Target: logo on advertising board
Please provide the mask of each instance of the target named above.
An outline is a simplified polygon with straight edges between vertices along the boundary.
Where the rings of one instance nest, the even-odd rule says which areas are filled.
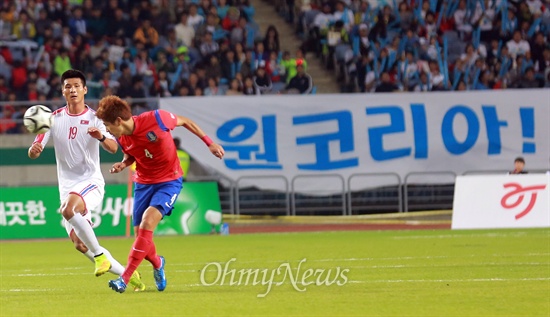
[[[503,196],[500,203],[503,208],[508,209],[513,209],[515,208],[520,212],[515,215],[515,219],[518,220],[525,216],[532,210],[536,203],[538,191],[546,190],[546,184],[529,186],[524,187],[518,183],[507,183],[502,185],[507,189],[511,188],[511,190]],[[522,209],[521,207],[517,208],[523,201],[526,196],[530,194],[530,197],[528,196],[529,201],[526,207]]]

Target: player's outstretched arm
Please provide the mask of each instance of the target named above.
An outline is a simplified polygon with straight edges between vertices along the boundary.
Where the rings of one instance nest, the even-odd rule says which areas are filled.
[[[224,150],[222,146],[213,142],[197,124],[192,120],[186,117],[177,115],[177,126],[183,126],[202,140],[209,148],[212,154],[221,159],[225,154]]]
[[[118,148],[118,144],[114,140],[107,138],[106,137],[98,128],[92,127],[88,129],[88,134],[92,137],[97,139],[100,143],[103,148],[104,149],[108,152],[112,154],[116,153]]]
[[[37,143],[33,143],[31,147],[29,148],[28,153],[29,158],[34,159],[38,158],[42,152],[43,150],[43,145],[39,142],[35,142]]]

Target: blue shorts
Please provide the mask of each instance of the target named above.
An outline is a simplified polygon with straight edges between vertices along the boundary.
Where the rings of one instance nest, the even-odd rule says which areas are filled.
[[[183,180],[181,177],[172,181],[155,184],[143,184],[135,183],[134,194],[133,221],[133,226],[139,226],[142,220],[144,213],[149,206],[155,207],[162,213],[163,217],[170,215],[176,200],[182,189]]]

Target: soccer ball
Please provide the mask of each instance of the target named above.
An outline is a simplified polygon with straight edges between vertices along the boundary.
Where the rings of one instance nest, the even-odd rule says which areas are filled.
[[[47,132],[53,125],[53,118],[52,111],[47,107],[43,105],[36,105],[29,108],[24,114],[23,123],[26,128],[29,132],[37,134],[41,134]]]

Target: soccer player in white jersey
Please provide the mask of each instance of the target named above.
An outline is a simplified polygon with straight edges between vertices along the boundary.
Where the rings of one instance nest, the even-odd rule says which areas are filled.
[[[84,97],[87,92],[86,79],[83,73],[77,70],[68,70],[61,75],[62,92],[67,102],[66,106],[53,112],[55,123],[47,133],[37,135],[27,154],[32,159],[38,158],[50,138],[53,140],[57,166],[57,170],[61,205],[60,209],[66,231],[77,249],[95,263],[95,275],[100,276],[108,271],[119,276],[124,272],[124,267],[112,257],[109,251],[100,246],[91,224],[91,211],[101,206],[104,194],[104,179],[100,169],[99,146],[111,153],[116,153],[118,146],[112,135],[108,133],[102,121],[96,118],[95,111],[85,104]],[[145,286],[140,279],[139,272],[132,276],[130,283],[136,290],[144,290]]]

